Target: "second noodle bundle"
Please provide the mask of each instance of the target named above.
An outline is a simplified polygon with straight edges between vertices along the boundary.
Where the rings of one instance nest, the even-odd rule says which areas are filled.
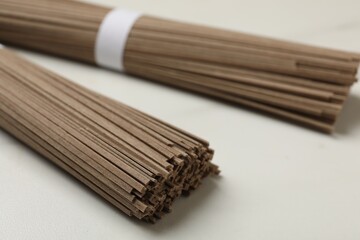
[[[187,195],[201,184],[202,180],[210,174],[218,174],[218,168],[210,162],[214,153],[207,142],[186,132],[125,105],[88,90],[36,65],[24,60],[7,50],[0,48],[0,128],[7,131],[76,178],[127,215],[151,222],[158,220],[166,213],[170,212],[173,203],[180,195]]]

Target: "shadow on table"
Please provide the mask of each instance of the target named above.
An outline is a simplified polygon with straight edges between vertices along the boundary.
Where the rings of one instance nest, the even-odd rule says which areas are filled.
[[[336,133],[343,134],[348,134],[358,128],[360,128],[360,97],[358,96],[350,95],[346,103],[345,104],[343,111],[340,115],[338,121],[336,125]]]

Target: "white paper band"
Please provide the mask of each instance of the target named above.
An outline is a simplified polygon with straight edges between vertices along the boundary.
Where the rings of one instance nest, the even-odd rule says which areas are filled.
[[[1,43],[0,45],[0,49],[4,48],[4,47]]]
[[[124,53],[128,37],[134,24],[142,14],[126,10],[114,9],[107,14],[100,26],[96,41],[95,52],[95,60],[98,65],[115,70],[124,71],[123,61]]]

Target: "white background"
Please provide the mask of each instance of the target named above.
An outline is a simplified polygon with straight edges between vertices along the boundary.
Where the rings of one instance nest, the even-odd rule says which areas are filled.
[[[208,180],[194,195],[176,202],[173,212],[156,225],[149,225],[132,220],[117,211],[75,180],[4,132],[0,130],[0,239],[88,239],[194,239],[289,240],[321,240],[360,240],[360,85],[355,86],[337,127],[336,133],[331,136],[325,135],[230,105],[143,80],[65,60],[18,50],[21,54],[34,61],[81,84],[163,119],[209,140],[216,151],[215,162],[221,166],[222,178]],[[119,6],[171,18],[314,44],[348,50],[360,51],[360,0],[354,0],[180,0],[112,0],[92,1],[113,6]]]

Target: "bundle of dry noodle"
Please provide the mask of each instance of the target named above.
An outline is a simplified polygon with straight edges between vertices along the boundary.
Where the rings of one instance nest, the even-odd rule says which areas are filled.
[[[213,152],[208,146],[207,142],[172,126],[127,106],[90,91],[67,80],[18,57],[8,50],[0,49],[0,127],[12,134],[38,152],[62,168],[126,214],[147,221],[153,222],[169,211],[174,200],[183,194],[187,194],[198,187],[204,177],[218,173],[217,167],[211,163]]]
[[[127,73],[142,77],[235,103],[258,110],[326,132],[331,132],[347,97],[351,86],[355,81],[360,59],[360,55],[314,47],[250,35],[171,21],[148,16],[143,16],[135,22],[128,39],[124,55],[124,66]],[[0,0],[0,41],[90,63],[95,64],[94,50],[99,26],[112,9],[74,1],[62,0]]]

